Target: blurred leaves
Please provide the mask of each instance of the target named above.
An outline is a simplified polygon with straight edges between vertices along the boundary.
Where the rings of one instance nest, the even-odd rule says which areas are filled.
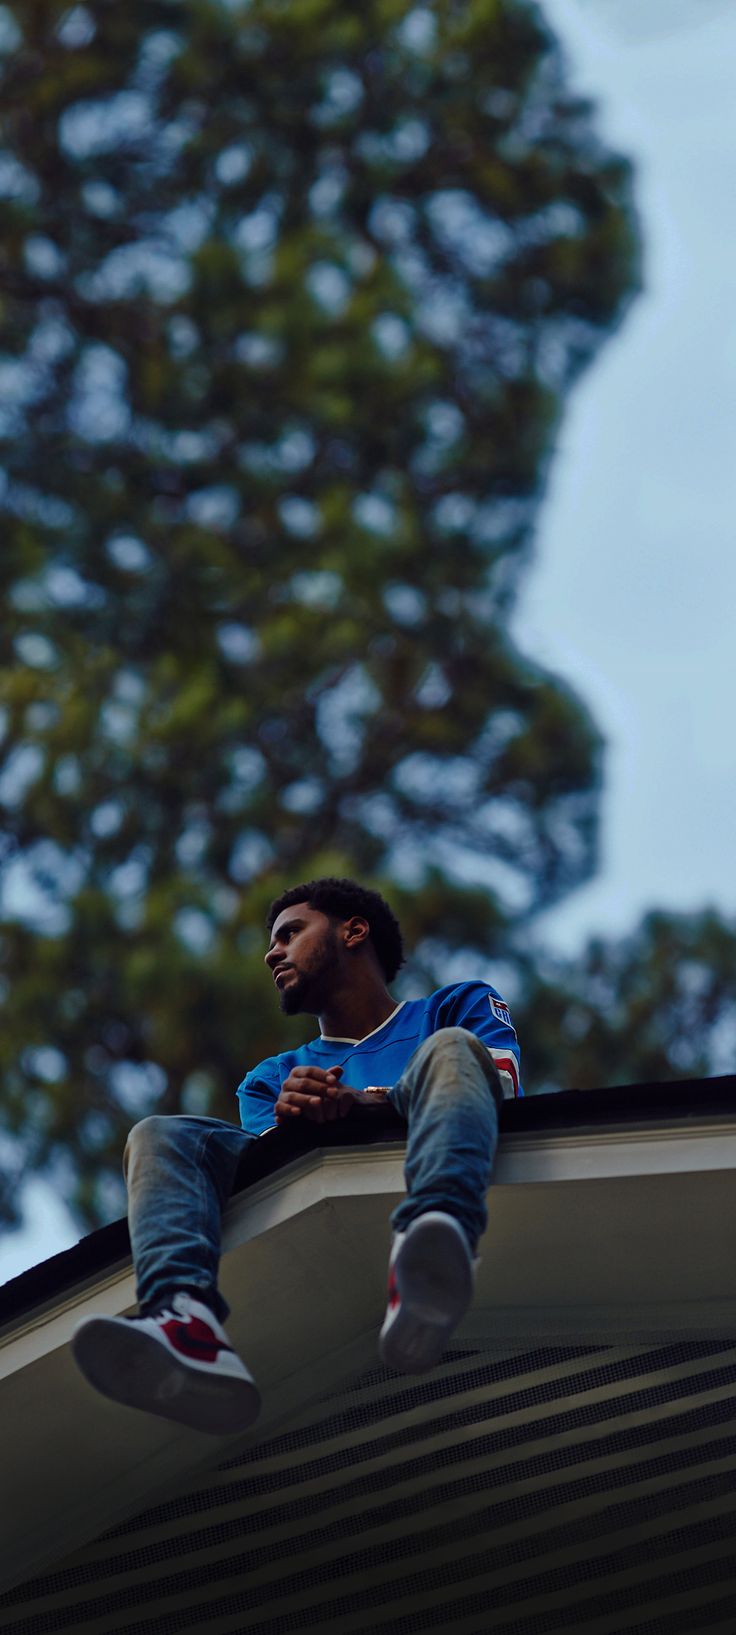
[[[509,626],[566,394],[637,288],[637,236],[628,166],[597,140],[589,107],[568,93],[557,50],[538,9],[524,0],[372,0],[357,12],[334,0],[76,5],[18,0],[1,13],[2,147],[0,157],[0,501],[4,614],[0,636],[0,802],[6,839],[1,955],[3,1112],[7,1129],[33,1166],[61,1165],[70,1202],[88,1225],[120,1210],[119,1153],[127,1124],[152,1106],[234,1116],[233,1088],[247,1065],[272,1050],[283,1030],[262,965],[262,920],[270,898],[295,876],[335,870],[370,877],[399,899],[418,952],[406,982],[443,981],[455,955],[517,963],[530,919],[595,868],[602,742],[574,693],[515,648]]]
[[[526,1067],[538,1089],[589,1088],[604,1084],[634,1084],[686,1078],[702,1078],[733,1072],[736,1055],[736,926],[709,909],[690,914],[649,913],[633,933],[620,939],[593,938],[579,957],[567,962],[543,957],[528,968],[517,1022],[524,1035]]]

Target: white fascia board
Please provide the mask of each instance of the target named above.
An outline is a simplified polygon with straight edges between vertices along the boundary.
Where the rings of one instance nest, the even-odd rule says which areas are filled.
[[[577,1183],[688,1176],[731,1175],[736,1186],[736,1122],[712,1121],[657,1122],[643,1128],[638,1123],[626,1128],[561,1131],[501,1136],[489,1196],[491,1211],[506,1188],[533,1194],[537,1188],[575,1187]],[[394,1141],[387,1144],[318,1150],[303,1155],[235,1196],[226,1209],[223,1227],[224,1266],[229,1253],[321,1205],[352,1199],[382,1200],[389,1212],[404,1194],[404,1148]],[[115,1314],[135,1310],[135,1283],[129,1260],[89,1277],[37,1311],[10,1322],[0,1340],[0,1379],[49,1349],[66,1342],[77,1320],[91,1311]],[[514,1201],[514,1217],[525,1210],[520,1194]]]

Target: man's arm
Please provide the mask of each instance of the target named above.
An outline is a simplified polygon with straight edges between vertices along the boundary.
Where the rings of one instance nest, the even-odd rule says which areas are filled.
[[[275,1127],[275,1104],[280,1090],[280,1079],[277,1058],[270,1058],[260,1063],[245,1076],[238,1088],[237,1093],[241,1126],[249,1135],[257,1137]]]
[[[479,981],[460,984],[443,1004],[437,1019],[437,1026],[461,1026],[474,1033],[487,1048],[499,1073],[504,1098],[513,1099],[524,1094],[520,1081],[520,1058],[519,1043],[508,1006],[498,993],[488,984]]]

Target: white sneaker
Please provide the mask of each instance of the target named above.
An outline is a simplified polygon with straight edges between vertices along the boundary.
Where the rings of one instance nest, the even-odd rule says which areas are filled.
[[[395,1234],[389,1265],[388,1306],[379,1341],[379,1353],[384,1364],[398,1371],[412,1373],[423,1372],[437,1365],[452,1334],[471,1302],[474,1284],[474,1261],[465,1233],[455,1217],[439,1212],[428,1212],[414,1219],[405,1233]]]
[[[78,1323],[71,1342],[76,1363],[90,1384],[113,1400],[180,1422],[192,1428],[222,1436],[244,1431],[256,1420],[260,1409],[260,1394],[248,1370],[229,1344],[226,1333],[209,1308],[184,1291],[172,1298],[171,1307],[153,1316],[137,1318],[93,1316]]]

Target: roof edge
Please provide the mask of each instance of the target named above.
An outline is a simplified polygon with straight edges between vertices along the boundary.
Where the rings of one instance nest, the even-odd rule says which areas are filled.
[[[736,1074],[704,1079],[691,1079],[541,1094],[503,1103],[500,1120],[501,1135],[573,1130],[595,1125],[612,1129],[623,1124],[709,1119],[731,1113],[736,1117]],[[65,1292],[131,1258],[127,1221],[121,1218],[86,1235],[75,1244],[0,1285],[0,1324],[6,1324],[62,1296]],[[396,1115],[387,1110],[362,1127],[359,1141],[350,1121],[300,1132],[291,1127],[270,1130],[249,1149],[240,1167],[234,1191],[238,1192],[278,1171],[305,1153],[330,1149],[403,1142],[404,1130]]]

